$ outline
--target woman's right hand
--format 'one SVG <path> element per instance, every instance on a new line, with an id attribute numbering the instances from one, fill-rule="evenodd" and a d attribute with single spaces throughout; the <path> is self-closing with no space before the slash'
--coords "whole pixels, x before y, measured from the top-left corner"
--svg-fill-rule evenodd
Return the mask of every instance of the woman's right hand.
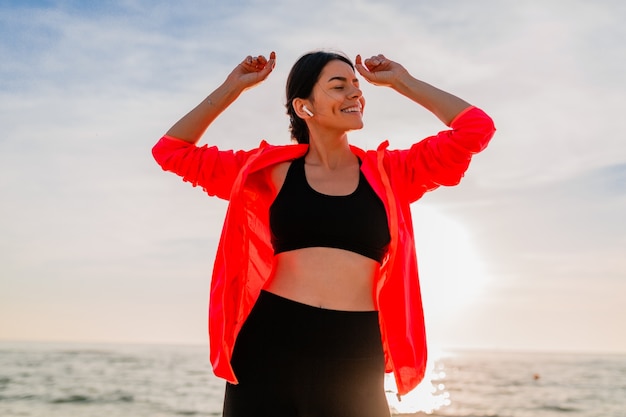
<path id="1" fill-rule="evenodd" d="M 269 60 L 262 55 L 256 56 L 257 57 L 248 56 L 239 64 L 238 64 L 228 76 L 227 81 L 234 83 L 243 91 L 252 87 L 260 83 L 266 79 L 275 67 L 276 53 L 272 51 L 269 56 Z"/>
<path id="2" fill-rule="evenodd" d="M 225 81 L 204 100 L 172 126 L 165 135 L 196 144 L 204 132 L 220 113 L 236 100 L 241 92 L 258 84 L 267 78 L 275 66 L 275 53 L 271 52 L 269 61 L 263 55 L 255 57 L 248 56 L 230 73 Z"/>

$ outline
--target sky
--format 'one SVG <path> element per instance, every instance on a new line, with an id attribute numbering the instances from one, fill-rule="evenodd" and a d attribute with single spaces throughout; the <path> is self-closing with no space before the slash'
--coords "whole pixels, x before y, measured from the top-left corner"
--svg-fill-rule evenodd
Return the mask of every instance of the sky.
<path id="1" fill-rule="evenodd" d="M 498 130 L 490 146 L 475 158 L 460 186 L 435 190 L 412 206 L 428 335 L 431 345 L 443 348 L 599 352 L 626 352 L 626 145 L 621 121 L 626 88 L 626 4 L 620 0 L 506 1 L 325 0 L 311 1 L 183 1 L 122 0 L 107 1 L 0 1 L 0 124 L 4 133 L 0 138 L 0 340 L 192 344 L 207 344 L 207 309 L 211 267 L 227 204 L 161 170 L 151 157 L 150 148 L 172 124 L 210 93 L 245 56 L 277 52 L 277 67 L 265 83 L 243 94 L 211 127 L 202 141 L 228 149 L 251 149 L 263 139 L 276 144 L 289 143 L 283 95 L 287 72 L 299 56 L 314 49 L 340 50 L 352 58 L 382 53 L 405 66 L 415 77 L 462 97 L 492 115 Z M 364 129 L 350 134 L 351 144 L 370 149 L 385 139 L 399 149 L 446 128 L 433 115 L 392 90 L 361 83 L 367 103 Z"/>

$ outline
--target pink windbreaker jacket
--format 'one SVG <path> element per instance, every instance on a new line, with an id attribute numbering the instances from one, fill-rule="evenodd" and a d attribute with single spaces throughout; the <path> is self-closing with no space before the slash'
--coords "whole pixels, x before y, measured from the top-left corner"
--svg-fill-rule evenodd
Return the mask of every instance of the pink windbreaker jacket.
<path id="1" fill-rule="evenodd" d="M 410 205 L 425 193 L 438 187 L 458 184 L 468 167 L 472 155 L 484 149 L 495 132 L 494 124 L 489 116 L 476 107 L 468 107 L 451 122 L 450 129 L 424 139 L 405 150 L 388 150 L 388 141 L 383 142 L 376 150 L 365 151 L 353 146 L 352 150 L 362 161 L 361 170 L 384 204 L 387 212 L 391 239 L 388 252 L 380 267 L 374 290 L 374 298 L 378 311 L 387 371 L 394 373 L 399 395 L 405 395 L 422 380 L 425 372 L 427 349 Z M 201 186 L 209 195 L 227 199 L 229 203 L 215 260 L 211 284 L 209 314 L 210 356 L 215 374 L 233 383 L 238 383 L 230 363 L 236 337 L 272 271 L 273 251 L 270 239 L 269 210 L 273 197 L 269 181 L 269 168 L 276 164 L 303 156 L 307 151 L 308 145 L 271 146 L 263 141 L 258 148 L 247 151 L 222 151 L 206 145 L 200 147 L 165 135 L 153 148 L 153 156 L 163 169 L 177 174 L 194 186 Z"/>

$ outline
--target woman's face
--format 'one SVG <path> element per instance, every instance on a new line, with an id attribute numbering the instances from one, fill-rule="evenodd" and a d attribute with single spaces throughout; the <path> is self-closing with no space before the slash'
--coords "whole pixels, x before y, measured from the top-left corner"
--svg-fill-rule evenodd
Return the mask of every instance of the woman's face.
<path id="1" fill-rule="evenodd" d="M 311 100 L 311 106 L 308 106 L 315 116 L 309 120 L 322 125 L 345 131 L 363 128 L 362 116 L 365 102 L 359 87 L 359 82 L 351 66 L 341 60 L 332 60 L 323 69 L 316 84 L 313 89 Z"/>

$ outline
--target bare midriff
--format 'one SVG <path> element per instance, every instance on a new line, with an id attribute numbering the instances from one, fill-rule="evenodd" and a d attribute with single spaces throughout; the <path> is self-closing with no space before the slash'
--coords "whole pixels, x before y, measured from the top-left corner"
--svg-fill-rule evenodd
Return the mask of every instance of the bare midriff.
<path id="1" fill-rule="evenodd" d="M 376 309 L 373 297 L 373 287 L 379 265 L 376 261 L 355 253 L 340 249 L 320 247 L 312 247 L 280 253 L 275 258 L 273 274 L 264 289 L 275 294 L 301 303 L 326 309 L 350 311 L 372 311 Z"/>

